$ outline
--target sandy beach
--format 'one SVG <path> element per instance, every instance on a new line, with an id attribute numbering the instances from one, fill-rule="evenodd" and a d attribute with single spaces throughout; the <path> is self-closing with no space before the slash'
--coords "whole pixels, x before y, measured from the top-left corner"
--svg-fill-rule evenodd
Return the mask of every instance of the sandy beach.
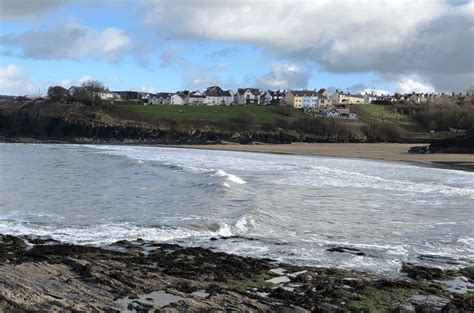
<path id="1" fill-rule="evenodd" d="M 282 144 L 263 144 L 245 145 L 228 143 L 230 144 L 195 145 L 175 146 L 180 147 L 202 149 L 236 151 L 290 154 L 340 157 L 357 158 L 362 158 L 391 161 L 412 162 L 425 165 L 470 171 L 474 171 L 474 154 L 414 154 L 408 153 L 408 149 L 413 146 L 424 146 L 428 143 L 410 144 L 388 143 L 304 143 Z"/>

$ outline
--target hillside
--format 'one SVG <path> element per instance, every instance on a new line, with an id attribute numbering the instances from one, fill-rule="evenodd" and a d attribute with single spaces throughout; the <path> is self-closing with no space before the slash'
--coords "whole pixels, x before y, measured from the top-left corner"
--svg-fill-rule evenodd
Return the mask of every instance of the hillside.
<path id="1" fill-rule="evenodd" d="M 105 142 L 128 143 L 219 143 L 225 141 L 244 143 L 260 142 L 271 143 L 310 142 L 416 142 L 453 137 L 449 132 L 430 133 L 412 118 L 400 115 L 383 106 L 369 105 L 361 105 L 356 108 L 359 116 L 359 120 L 337 119 L 313 117 L 293 108 L 268 106 L 214 106 L 151 106 L 102 104 L 94 106 L 86 106 L 79 103 L 65 103 L 43 100 L 5 100 L 0 103 L 0 134 L 6 141 L 18 141 L 20 137 L 28 137 L 40 140 L 57 140 L 71 142 Z"/>

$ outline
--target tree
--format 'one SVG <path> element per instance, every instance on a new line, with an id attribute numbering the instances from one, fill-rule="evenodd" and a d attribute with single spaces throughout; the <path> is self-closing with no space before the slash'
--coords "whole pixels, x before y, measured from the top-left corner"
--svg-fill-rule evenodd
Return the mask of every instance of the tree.
<path id="1" fill-rule="evenodd" d="M 66 97 L 67 93 L 67 90 L 61 86 L 50 86 L 48 89 L 47 93 L 49 97 L 53 100 L 59 100 Z"/>
<path id="2" fill-rule="evenodd" d="M 83 82 L 81 86 L 91 93 L 100 92 L 102 92 L 108 90 L 102 82 L 95 80 L 89 80 L 84 82 Z"/>

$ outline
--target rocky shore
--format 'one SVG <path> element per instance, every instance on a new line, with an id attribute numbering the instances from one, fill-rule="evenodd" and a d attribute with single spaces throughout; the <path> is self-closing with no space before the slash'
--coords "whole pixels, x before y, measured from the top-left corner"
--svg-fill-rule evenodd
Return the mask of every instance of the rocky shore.
<path id="1" fill-rule="evenodd" d="M 5 235 L 0 235 L 0 312 L 88 312 L 92 311 L 125 312 L 237 311 L 316 312 L 472 312 L 474 308 L 474 296 L 472 288 L 474 280 L 474 268 L 447 271 L 407 264 L 402 267 L 403 277 L 394 279 L 366 273 L 329 268 L 302 267 L 279 263 L 268 259 L 258 259 L 219 253 L 200 248 L 186 248 L 176 245 L 148 242 L 138 239 L 132 242 L 120 241 L 103 248 L 65 244 L 53 240 Z M 333 253 L 346 253 L 343 247 Z"/>

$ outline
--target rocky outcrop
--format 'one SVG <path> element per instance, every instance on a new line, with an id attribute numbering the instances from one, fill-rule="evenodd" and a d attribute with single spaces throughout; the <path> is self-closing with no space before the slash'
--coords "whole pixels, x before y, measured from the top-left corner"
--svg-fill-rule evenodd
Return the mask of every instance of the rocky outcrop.
<path id="1" fill-rule="evenodd" d="M 427 280 L 431 278 L 446 279 L 453 276 L 468 275 L 466 279 L 472 283 L 471 270 L 445 272 L 406 264 L 405 269 L 413 279 L 391 279 L 364 273 L 337 269 L 293 266 L 266 259 L 258 259 L 220 253 L 200 248 L 184 248 L 177 245 L 152 243 L 139 239 L 135 241 L 120 241 L 103 249 L 94 247 L 70 245 L 43 239 L 0 235 L 0 311 L 5 312 L 79 312 L 101 311 L 114 312 L 124 311 L 141 312 L 223 311 L 292 312 L 408 312 L 412 311 L 435 312 L 465 312 L 474 309 L 474 298 L 472 293 L 450 293 L 439 280 Z"/>
<path id="2" fill-rule="evenodd" d="M 474 153 L 474 134 L 468 135 L 463 135 L 452 138 L 443 139 L 439 140 L 433 140 L 430 145 L 429 148 L 430 153 L 470 153 L 470 154 Z"/>

